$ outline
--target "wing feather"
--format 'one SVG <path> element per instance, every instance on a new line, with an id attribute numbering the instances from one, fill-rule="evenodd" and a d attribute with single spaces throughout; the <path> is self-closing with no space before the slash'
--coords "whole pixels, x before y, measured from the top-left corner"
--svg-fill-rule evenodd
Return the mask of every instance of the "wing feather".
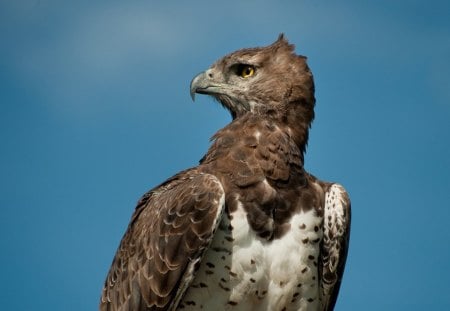
<path id="1" fill-rule="evenodd" d="M 333 310 L 336 302 L 343 274 L 348 250 L 350 232 L 351 212 L 351 206 L 349 196 L 343 187 L 338 184 L 331 184 L 325 195 L 324 222 L 323 242 L 321 253 L 321 297 L 323 306 L 322 310 Z"/>
<path id="2" fill-rule="evenodd" d="M 175 308 L 193 278 L 198 263 L 211 241 L 223 211 L 224 203 L 224 190 L 218 179 L 212 175 L 200 173 L 195 168 L 180 173 L 154 189 L 145 194 L 138 204 L 129 226 L 120 244 L 105 282 L 100 303 L 100 310 L 169 310 Z"/>

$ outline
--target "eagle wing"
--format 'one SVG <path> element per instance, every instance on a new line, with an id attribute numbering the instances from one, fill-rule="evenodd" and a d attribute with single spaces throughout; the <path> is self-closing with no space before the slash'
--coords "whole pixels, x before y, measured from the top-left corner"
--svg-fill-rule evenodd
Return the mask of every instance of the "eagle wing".
<path id="1" fill-rule="evenodd" d="M 338 294 L 344 270 L 348 249 L 350 232 L 351 212 L 351 206 L 349 196 L 343 187 L 338 184 L 331 184 L 325 194 L 324 223 L 323 242 L 321 252 L 320 273 L 321 297 L 323 306 L 322 310 L 333 310 Z"/>
<path id="2" fill-rule="evenodd" d="M 192 281 L 204 252 L 208 247 L 220 220 L 224 207 L 224 190 L 218 179 L 214 175 L 200 173 L 195 168 L 180 173 L 144 195 L 138 203 L 128 228 L 120 244 L 105 282 L 100 303 L 100 310 L 174 310 Z"/>

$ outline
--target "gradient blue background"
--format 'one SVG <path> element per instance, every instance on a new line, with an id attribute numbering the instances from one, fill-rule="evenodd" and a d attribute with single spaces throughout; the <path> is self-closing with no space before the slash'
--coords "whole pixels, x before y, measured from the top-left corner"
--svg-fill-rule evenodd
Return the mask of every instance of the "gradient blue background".
<path id="1" fill-rule="evenodd" d="M 221 1 L 191 1 L 161 4 L 154 1 L 112 1 L 0 0 L 0 267 L 0 309 L 5 310 L 95 310 L 104 278 L 137 201 L 143 193 L 178 171 L 196 164 L 208 147 L 208 139 L 230 120 L 228 113 L 207 97 L 201 96 L 193 104 L 189 97 L 189 83 L 192 77 L 223 55 L 239 48 L 266 45 L 274 41 L 280 32 L 284 32 L 300 54 L 306 55 L 315 76 L 317 107 L 306 158 L 306 168 L 322 179 L 341 182 L 350 193 L 353 204 L 353 221 L 350 252 L 344 280 L 336 310 L 442 310 L 450 308 L 450 20 L 450 1 Z"/>

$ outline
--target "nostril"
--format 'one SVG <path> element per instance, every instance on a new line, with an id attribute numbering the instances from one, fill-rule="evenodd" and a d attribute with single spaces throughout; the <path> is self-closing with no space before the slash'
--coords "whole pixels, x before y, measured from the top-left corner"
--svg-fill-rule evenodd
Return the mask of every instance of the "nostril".
<path id="1" fill-rule="evenodd" d="M 208 77 L 211 78 L 213 77 L 213 74 L 212 73 L 208 73 Z"/>

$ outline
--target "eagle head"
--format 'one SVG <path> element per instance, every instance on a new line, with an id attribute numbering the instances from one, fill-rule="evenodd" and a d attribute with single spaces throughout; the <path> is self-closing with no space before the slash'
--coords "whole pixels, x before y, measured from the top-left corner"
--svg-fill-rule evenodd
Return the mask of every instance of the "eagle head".
<path id="1" fill-rule="evenodd" d="M 294 46 L 287 41 L 281 33 L 277 40 L 271 46 L 242 49 L 227 55 L 216 62 L 208 69 L 192 79 L 190 87 L 191 97 L 195 99 L 195 93 L 211 95 L 229 110 L 234 119 L 249 112 L 282 116 L 286 118 L 286 114 L 295 114 L 296 108 L 302 107 L 301 112 L 303 120 L 311 122 L 314 116 L 313 110 L 315 101 L 313 76 L 306 63 L 306 57 L 294 54 Z"/>

